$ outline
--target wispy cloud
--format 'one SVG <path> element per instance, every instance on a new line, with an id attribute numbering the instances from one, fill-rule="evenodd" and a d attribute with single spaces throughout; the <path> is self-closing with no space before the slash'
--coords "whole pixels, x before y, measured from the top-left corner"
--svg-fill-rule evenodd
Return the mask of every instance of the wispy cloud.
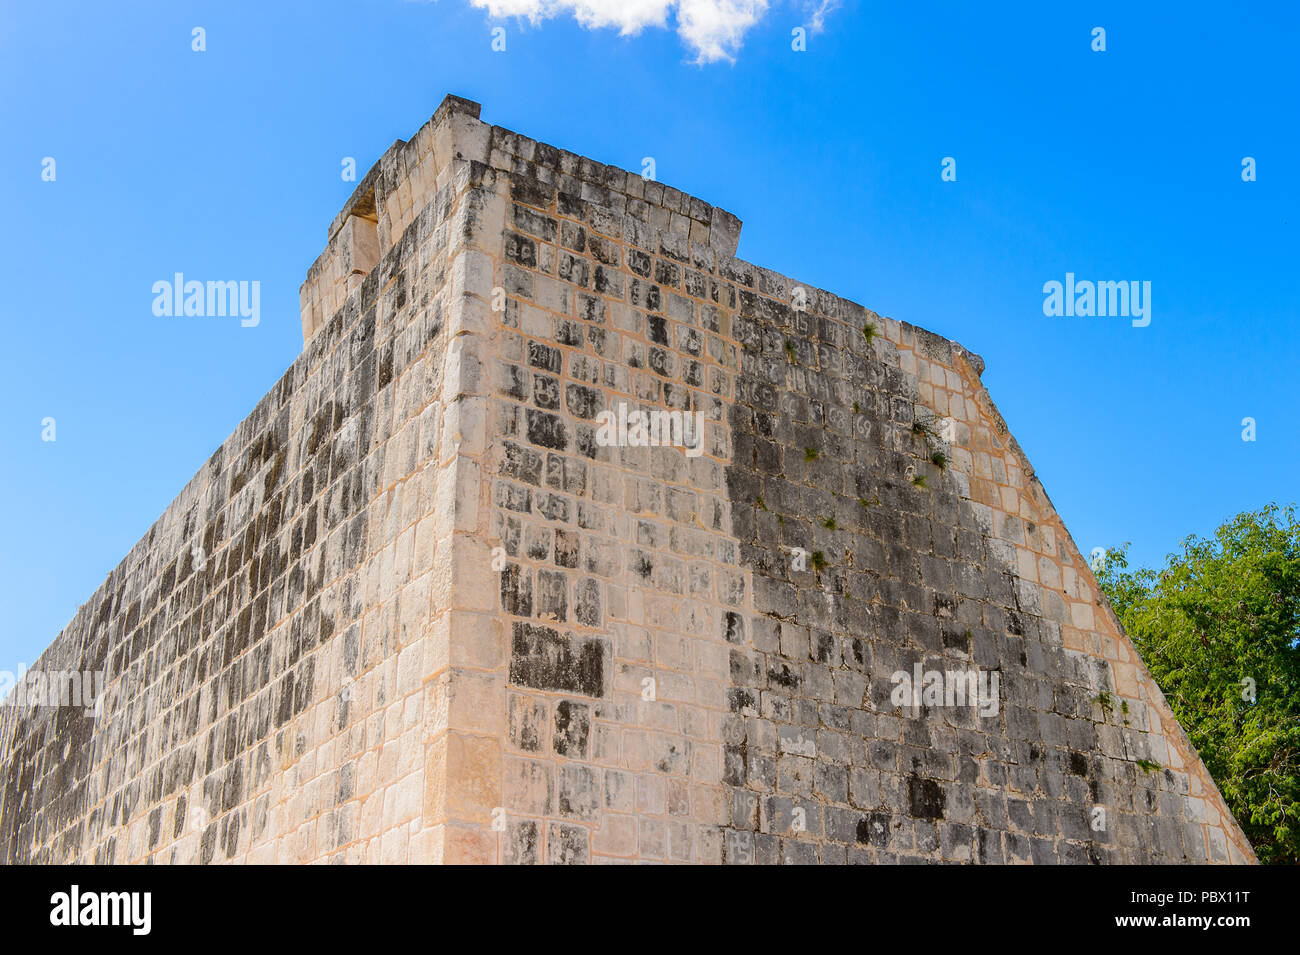
<path id="1" fill-rule="evenodd" d="M 570 14 L 585 28 L 616 28 L 622 36 L 636 35 L 646 27 L 668 28 L 671 13 L 678 35 L 696 55 L 697 62 L 733 61 L 742 44 L 744 34 L 764 17 L 769 7 L 768 0 L 469 0 L 472 6 L 486 10 L 495 18 L 517 17 L 537 23 L 545 19 Z M 838 0 L 823 0 L 816 16 L 820 17 Z"/>
<path id="2" fill-rule="evenodd" d="M 809 16 L 808 25 L 814 33 L 821 32 L 824 27 L 826 17 L 840 6 L 840 0 L 813 0 L 813 2 L 805 2 L 804 7 Z"/>

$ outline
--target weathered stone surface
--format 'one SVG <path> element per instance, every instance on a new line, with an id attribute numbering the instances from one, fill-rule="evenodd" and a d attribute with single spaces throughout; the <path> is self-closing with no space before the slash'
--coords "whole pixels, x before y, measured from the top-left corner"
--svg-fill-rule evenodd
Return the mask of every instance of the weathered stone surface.
<path id="1" fill-rule="evenodd" d="M 301 289 L 304 352 L 44 654 L 42 670 L 104 670 L 108 691 L 98 717 L 67 706 L 3 713 L 0 729 L 0 857 L 7 861 L 156 862 L 854 863 L 1245 862 L 1254 857 L 979 380 L 984 362 L 954 343 L 735 258 L 740 220 L 671 188 L 479 122 L 477 105 L 451 96 L 410 142 L 396 142 L 358 186 Z M 929 671 L 952 696 L 898 696 L 899 678 Z"/>

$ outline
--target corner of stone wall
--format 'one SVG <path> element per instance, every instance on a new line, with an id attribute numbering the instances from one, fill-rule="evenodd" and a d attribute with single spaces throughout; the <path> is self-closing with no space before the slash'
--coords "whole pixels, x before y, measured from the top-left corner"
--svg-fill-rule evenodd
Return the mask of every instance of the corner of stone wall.
<path id="1" fill-rule="evenodd" d="M 311 266 L 300 288 L 300 308 L 304 345 L 341 307 L 400 238 L 407 227 L 440 189 L 444 188 L 465 161 L 486 161 L 489 127 L 479 121 L 479 104 L 448 94 L 429 121 L 408 141 L 397 139 L 366 174 L 329 227 L 326 248 Z"/>
<path id="2" fill-rule="evenodd" d="M 382 285 L 405 255 L 411 226 L 434 204 L 450 212 L 446 228 L 446 269 L 440 294 L 446 346 L 434 359 L 441 363 L 442 403 L 436 485 L 430 513 L 435 537 L 430 560 L 430 603 L 423 627 L 426 650 L 421 668 L 424 700 L 424 788 L 418 833 L 411 841 L 408 862 L 495 862 L 499 855 L 492 815 L 501 802 L 505 702 L 506 636 L 496 613 L 496 575 L 487 539 L 489 482 L 480 479 L 488 458 L 487 407 L 494 255 L 504 230 L 506 204 L 496 170 L 487 165 L 491 128 L 478 120 L 479 105 L 459 97 L 447 96 L 429 121 L 407 141 L 398 140 L 366 175 L 330 226 L 328 247 L 312 266 L 300 292 L 305 349 L 319 330 L 351 302 L 351 297 L 376 269 Z"/>
<path id="3" fill-rule="evenodd" d="M 487 155 L 487 127 L 459 100 L 448 98 L 431 123 L 435 154 L 448 157 L 445 174 L 454 211 L 450 225 L 446 309 L 447 350 L 444 359 L 444 392 L 439 491 L 436 503 L 437 535 L 433 608 L 429 624 L 438 651 L 425 677 L 432 719 L 426 726 L 426 796 L 423 822 L 436 832 L 436 861 L 447 863 L 488 863 L 498 861 L 498 839 L 493 824 L 501 799 L 505 721 L 506 635 L 496 612 L 497 579 L 488 539 L 490 482 L 482 478 L 488 464 L 490 442 L 487 429 L 494 268 L 492 253 L 504 229 L 505 200 L 497 191 L 497 173 L 483 162 Z"/>

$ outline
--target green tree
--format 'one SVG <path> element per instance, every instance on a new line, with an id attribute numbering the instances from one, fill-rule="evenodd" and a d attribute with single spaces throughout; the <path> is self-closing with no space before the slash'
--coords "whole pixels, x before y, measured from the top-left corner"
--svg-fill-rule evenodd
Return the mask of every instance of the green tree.
<path id="1" fill-rule="evenodd" d="M 1163 570 L 1128 570 L 1127 545 L 1107 553 L 1096 578 L 1263 863 L 1300 862 L 1300 528 L 1293 505 L 1283 511 L 1271 504 L 1256 512 L 1244 512 L 1218 529 L 1211 540 L 1189 537 Z"/>

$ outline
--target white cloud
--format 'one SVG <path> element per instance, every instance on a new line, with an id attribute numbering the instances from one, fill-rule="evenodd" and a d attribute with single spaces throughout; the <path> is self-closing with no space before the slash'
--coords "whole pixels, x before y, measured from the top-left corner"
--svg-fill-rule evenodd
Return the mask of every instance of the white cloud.
<path id="1" fill-rule="evenodd" d="M 486 10 L 495 18 L 516 17 L 534 22 L 571 13 L 583 28 L 616 28 L 621 35 L 635 35 L 647 27 L 667 28 L 670 12 L 674 17 L 678 35 L 696 54 L 698 62 L 733 60 L 742 44 L 744 34 L 763 17 L 768 8 L 768 0 L 469 0 L 472 6 Z"/>
<path id="2" fill-rule="evenodd" d="M 808 24 L 814 33 L 818 33 L 823 30 L 826 16 L 840 6 L 840 0 L 815 0 L 817 2 L 805 3 L 805 9 L 809 11 L 810 20 Z"/>

